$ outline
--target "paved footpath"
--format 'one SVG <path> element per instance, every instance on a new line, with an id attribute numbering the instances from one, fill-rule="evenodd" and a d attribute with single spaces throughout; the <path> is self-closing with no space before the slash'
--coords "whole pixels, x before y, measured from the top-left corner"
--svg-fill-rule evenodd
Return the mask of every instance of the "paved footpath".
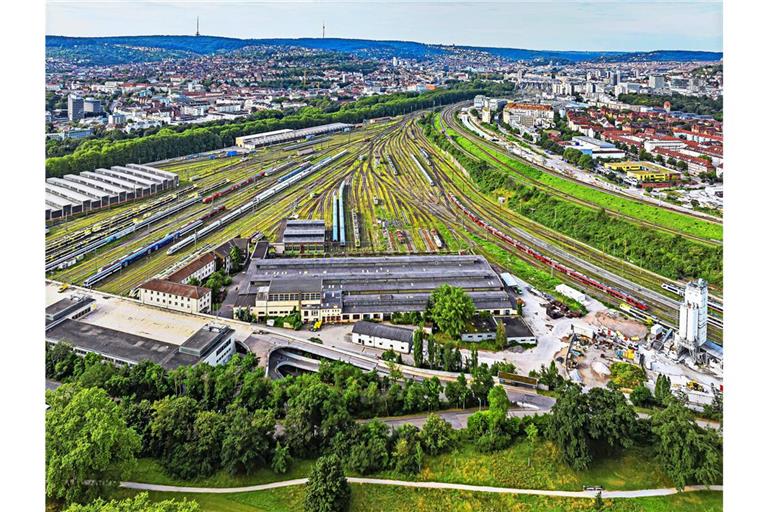
<path id="1" fill-rule="evenodd" d="M 436 482 L 402 481 L 398 480 L 367 478 L 347 477 L 348 482 L 358 484 L 387 485 L 410 487 L 438 489 L 449 489 L 478 492 L 536 495 L 575 498 L 594 498 L 597 491 L 570 491 L 523 489 Z M 307 478 L 303 478 L 250 486 L 230 488 L 192 487 L 174 486 L 132 482 L 121 482 L 120 486 L 124 488 L 149 491 L 195 493 L 225 494 L 261 491 L 299 485 L 303 485 L 307 482 Z M 720 485 L 708 486 L 698 486 L 688 486 L 682 491 L 672 488 L 649 489 L 625 491 L 602 491 L 602 498 L 636 498 L 671 495 L 680 492 L 709 491 L 722 491 L 724 487 Z"/>

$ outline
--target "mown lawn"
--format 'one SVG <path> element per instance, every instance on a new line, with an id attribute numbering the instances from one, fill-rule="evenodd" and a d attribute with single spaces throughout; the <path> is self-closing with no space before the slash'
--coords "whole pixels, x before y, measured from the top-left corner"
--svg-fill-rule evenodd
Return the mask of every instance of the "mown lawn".
<path id="1" fill-rule="evenodd" d="M 505 494 L 480 493 L 452 490 L 422 489 L 392 486 L 352 484 L 352 501 L 349 512 L 371 512 L 375 511 L 398 512 L 492 511 L 519 512 L 538 512 L 542 511 L 567 512 L 594 510 L 594 500 Z M 225 495 L 166 493 L 149 493 L 152 500 L 177 499 L 184 498 L 198 502 L 203 512 L 269 512 L 298 511 L 303 509 L 304 486 L 296 486 L 266 491 Z M 604 500 L 604 510 L 614 512 L 719 512 L 723 510 L 722 492 L 697 492 L 661 497 L 630 499 Z M 120 495 L 127 496 L 135 493 L 121 490 Z"/>

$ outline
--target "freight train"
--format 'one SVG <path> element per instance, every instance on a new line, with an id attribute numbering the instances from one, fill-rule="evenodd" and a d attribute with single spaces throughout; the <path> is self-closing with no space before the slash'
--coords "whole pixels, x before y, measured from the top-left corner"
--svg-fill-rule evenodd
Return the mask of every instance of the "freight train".
<path id="1" fill-rule="evenodd" d="M 171 255 L 179 251 L 192 244 L 216 230 L 228 224 L 246 213 L 251 211 L 268 199 L 309 175 L 331 163 L 344 155 L 348 152 L 345 150 L 333 156 L 324 159 L 308 168 L 303 164 L 297 169 L 279 179 L 277 184 L 260 193 L 252 200 L 247 202 L 229 213 L 220 219 L 206 226 L 200 230 L 174 244 L 168 249 L 167 254 Z"/>
<path id="2" fill-rule="evenodd" d="M 521 252 L 529 255 L 548 266 L 580 282 L 585 285 L 595 288 L 617 299 L 619 299 L 643 311 L 649 309 L 646 304 L 622 291 L 617 290 L 566 266 L 536 251 L 530 247 L 515 239 L 505 234 L 478 217 L 464 206 L 454 195 L 449 195 L 452 202 L 468 216 L 474 223 L 483 228 L 495 236 L 512 245 Z"/>
<path id="3" fill-rule="evenodd" d="M 203 203 L 208 204 L 219 198 L 227 195 L 255 182 L 259 177 L 263 177 L 266 171 L 262 171 L 262 172 L 256 175 L 252 176 L 232 185 L 224 190 L 217 192 L 206 197 L 202 201 Z"/>

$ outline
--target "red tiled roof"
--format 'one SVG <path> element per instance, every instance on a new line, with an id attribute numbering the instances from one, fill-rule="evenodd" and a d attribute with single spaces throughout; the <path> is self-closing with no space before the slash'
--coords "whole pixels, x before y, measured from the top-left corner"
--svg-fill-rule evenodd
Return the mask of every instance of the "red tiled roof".
<path id="1" fill-rule="evenodd" d="M 176 271 L 166 278 L 169 281 L 176 282 L 180 282 L 190 275 L 216 260 L 212 253 L 207 253 L 192 261 L 187 265 Z"/>
<path id="2" fill-rule="evenodd" d="M 199 299 L 211 292 L 210 289 L 204 287 L 194 286 L 168 281 L 167 280 L 153 279 L 142 284 L 139 288 L 149 290 L 165 293 L 177 296 L 186 297 L 194 299 Z"/>

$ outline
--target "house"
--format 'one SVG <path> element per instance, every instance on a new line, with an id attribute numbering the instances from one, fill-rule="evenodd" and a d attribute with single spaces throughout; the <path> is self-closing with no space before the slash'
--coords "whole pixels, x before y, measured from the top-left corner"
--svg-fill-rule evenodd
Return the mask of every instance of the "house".
<path id="1" fill-rule="evenodd" d="M 246 268 L 250 260 L 249 239 L 236 237 L 231 239 L 217 247 L 212 251 L 212 255 L 215 257 L 218 267 L 223 269 L 228 274 L 231 272 L 232 266 L 231 252 L 233 247 L 237 247 L 242 255 L 241 268 Z"/>
<path id="2" fill-rule="evenodd" d="M 503 324 L 507 344 L 515 344 L 534 345 L 538 342 L 535 336 L 522 318 L 516 316 L 512 317 L 492 317 L 492 318 L 476 316 L 473 320 L 471 325 L 461 336 L 461 340 L 465 342 L 477 342 L 495 340 L 497 329 L 499 324 Z"/>
<path id="3" fill-rule="evenodd" d="M 413 340 L 414 331 L 410 329 L 388 325 L 365 321 L 360 321 L 354 324 L 352 332 L 352 341 L 359 344 L 387 350 L 391 349 L 398 352 L 407 354 L 411 352 Z"/>

